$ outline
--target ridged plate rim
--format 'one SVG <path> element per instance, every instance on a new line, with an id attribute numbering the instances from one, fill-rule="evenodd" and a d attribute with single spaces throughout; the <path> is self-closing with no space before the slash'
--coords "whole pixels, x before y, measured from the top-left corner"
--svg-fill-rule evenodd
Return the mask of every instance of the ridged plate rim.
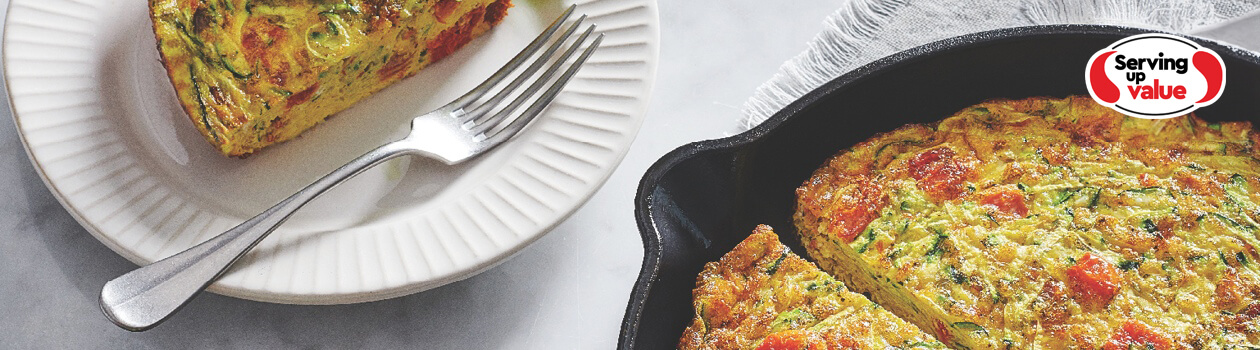
<path id="1" fill-rule="evenodd" d="M 577 0 L 578 13 L 586 13 L 589 21 L 599 24 L 603 18 L 614 24 L 597 27 L 597 33 L 605 33 L 605 49 L 598 51 L 576 79 L 528 132 L 511 143 L 513 150 L 490 179 L 455 199 L 444 200 L 415 218 L 364 227 L 352 227 L 318 235 L 315 243 L 272 243 L 273 254 L 251 254 L 246 259 L 261 259 L 231 271 L 208 289 L 209 292 L 263 302 L 324 305 L 367 302 L 420 292 L 472 276 L 499 264 L 548 232 L 570 215 L 601 187 L 628 151 L 645 116 L 646 106 L 656 74 L 659 47 L 659 20 L 655 0 Z M 146 264 L 209 238 L 212 233 L 236 224 L 195 201 L 129 159 L 144 156 L 116 129 L 123 128 L 115 116 L 100 115 L 101 105 L 118 101 L 106 101 L 99 89 L 76 87 L 76 83 L 37 82 L 37 80 L 101 79 L 91 65 L 99 49 L 58 38 L 96 34 L 15 18 L 15 13 L 63 19 L 69 23 L 107 19 L 101 17 L 107 11 L 90 11 L 117 2 L 12 0 L 5 23 L 3 62 L 7 90 L 18 133 L 30 160 L 55 199 L 91 234 L 109 248 L 137 264 Z M 200 231 L 167 237 L 159 249 L 129 240 L 138 234 L 143 243 L 168 223 L 183 220 L 181 228 L 200 226 Z M 331 290 L 326 271 L 322 281 L 299 273 L 306 270 L 302 262 L 336 259 Z M 155 210 L 173 203 L 180 204 L 168 212 L 135 214 L 126 224 L 111 224 L 130 204 Z M 258 247 L 267 250 L 268 243 L 301 241 L 303 233 L 292 231 L 286 239 L 280 230 Z M 28 53 L 39 47 L 47 52 L 87 52 L 87 57 L 70 56 L 34 57 Z M 90 161 L 71 172 L 62 164 L 82 156 Z M 604 149 L 597 154 L 566 149 L 565 144 Z M 53 125 L 38 125 L 51 118 L 70 118 L 77 115 L 83 118 Z M 104 176 L 93 184 L 73 179 L 84 174 Z M 67 155 L 63 146 L 77 144 L 88 150 Z M 583 124 L 591 116 L 613 121 L 604 124 Z M 557 185 L 559 177 L 571 177 L 578 186 Z M 103 195 L 95 195 L 93 187 L 102 186 L 113 190 Z M 292 263 L 273 261 L 276 256 L 292 256 Z M 516 0 L 516 6 L 534 6 L 530 1 Z M 571 130 L 596 130 L 599 133 L 581 134 Z M 333 257 L 317 252 L 334 249 Z M 428 269 L 428 273 L 416 272 L 418 265 Z M 60 127 L 74 133 L 51 132 Z"/>

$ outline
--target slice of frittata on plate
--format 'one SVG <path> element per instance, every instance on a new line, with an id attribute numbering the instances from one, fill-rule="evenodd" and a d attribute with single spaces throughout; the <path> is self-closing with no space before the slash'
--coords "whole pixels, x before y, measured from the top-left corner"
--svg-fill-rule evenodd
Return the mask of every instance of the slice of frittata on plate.
<path id="1" fill-rule="evenodd" d="M 709 262 L 697 279 L 697 286 L 693 292 L 696 316 L 683 335 L 679 345 L 681 349 L 917 349 L 944 348 L 943 344 L 858 294 L 848 291 L 844 285 L 793 253 L 778 241 L 778 236 L 767 226 L 761 225 L 750 236 L 716 262 Z"/>
<path id="2" fill-rule="evenodd" d="M 935 124 L 907 126 L 856 145 L 830 160 L 799 188 L 795 223 L 811 258 L 856 290 L 870 293 L 876 302 L 934 334 L 941 341 L 958 348 L 1215 349 L 1260 345 L 1260 160 L 1260 136 L 1249 122 L 1210 123 L 1193 116 L 1156 120 L 1126 117 L 1085 97 L 993 101 L 975 105 Z"/>
<path id="3" fill-rule="evenodd" d="M 448 55 L 503 20 L 511 3 L 507 0 L 150 0 L 151 15 L 162 60 L 180 103 L 197 129 L 224 155 L 244 156 L 269 145 L 291 139 L 338 111 Z"/>

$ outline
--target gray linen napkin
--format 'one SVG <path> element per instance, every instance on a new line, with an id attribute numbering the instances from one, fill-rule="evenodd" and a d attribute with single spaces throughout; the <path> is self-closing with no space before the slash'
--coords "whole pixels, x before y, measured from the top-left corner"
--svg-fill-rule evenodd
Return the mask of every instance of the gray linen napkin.
<path id="1" fill-rule="evenodd" d="M 820 85 L 862 65 L 896 52 L 945 38 L 993 29 L 1041 24 L 1115 24 L 1185 33 L 1239 16 L 1260 8 L 1260 1 L 1224 0 L 1005 0 L 984 1 L 927 0 L 850 0 L 825 20 L 825 27 L 801 54 L 783 64 L 776 75 L 759 87 L 744 105 L 738 131 L 746 130 L 757 125 L 791 102 Z"/>

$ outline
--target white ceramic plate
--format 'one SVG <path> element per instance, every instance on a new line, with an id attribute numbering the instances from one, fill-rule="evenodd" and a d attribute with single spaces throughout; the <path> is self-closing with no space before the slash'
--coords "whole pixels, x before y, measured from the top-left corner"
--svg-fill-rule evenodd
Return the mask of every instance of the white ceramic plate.
<path id="1" fill-rule="evenodd" d="M 264 150 L 244 160 L 222 157 L 199 136 L 180 109 L 159 62 L 145 0 L 12 0 L 4 34 L 4 67 L 17 126 L 32 161 L 55 196 L 87 230 L 117 253 L 139 264 L 146 264 L 188 248 L 247 219 L 343 163 L 383 143 L 405 136 L 410 119 L 465 93 L 508 60 L 567 7 L 570 1 L 518 0 L 503 23 L 445 60 L 358 103 L 297 139 Z M 317 304 L 363 302 L 409 294 L 462 279 L 495 265 L 545 234 L 590 197 L 625 155 L 642 121 L 654 77 L 658 52 L 658 18 L 655 0 L 580 0 L 577 13 L 586 13 L 606 37 L 600 49 L 538 121 L 515 140 L 476 160 L 456 167 L 421 158 L 393 161 L 356 177 L 305 207 L 210 288 L 210 292 L 267 302 Z"/>

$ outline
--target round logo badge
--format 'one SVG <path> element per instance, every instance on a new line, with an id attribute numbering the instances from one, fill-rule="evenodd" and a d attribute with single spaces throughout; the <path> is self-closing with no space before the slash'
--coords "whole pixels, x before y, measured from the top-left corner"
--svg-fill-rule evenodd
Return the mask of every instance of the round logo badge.
<path id="1" fill-rule="evenodd" d="M 1225 69 L 1222 59 L 1214 52 L 1182 37 L 1164 34 L 1142 34 L 1122 39 L 1095 53 L 1088 62 L 1085 74 L 1086 84 L 1090 94 L 1097 102 L 1130 116 L 1151 119 L 1170 118 L 1186 114 L 1216 101 L 1222 93 L 1225 86 Z"/>

